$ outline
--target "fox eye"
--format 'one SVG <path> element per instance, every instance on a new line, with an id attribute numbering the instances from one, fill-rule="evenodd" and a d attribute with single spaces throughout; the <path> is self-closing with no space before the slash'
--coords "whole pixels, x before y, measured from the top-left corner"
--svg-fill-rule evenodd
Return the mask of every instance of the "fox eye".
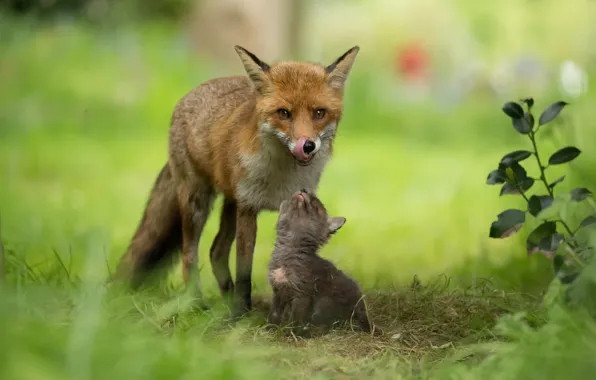
<path id="1" fill-rule="evenodd" d="M 323 119 L 326 114 L 326 110 L 324 109 L 316 109 L 314 113 L 314 118 L 317 119 Z"/>
<path id="2" fill-rule="evenodd" d="M 287 110 L 282 108 L 277 110 L 277 113 L 281 120 L 288 120 L 291 118 L 291 114 L 290 111 Z"/>

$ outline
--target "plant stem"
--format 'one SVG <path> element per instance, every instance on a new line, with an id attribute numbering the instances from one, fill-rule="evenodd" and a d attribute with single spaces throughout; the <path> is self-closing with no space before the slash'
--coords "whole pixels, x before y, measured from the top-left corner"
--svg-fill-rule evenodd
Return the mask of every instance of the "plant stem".
<path id="1" fill-rule="evenodd" d="M 542 165 L 538 151 L 535 136 L 536 131 L 530 132 L 529 137 L 531 141 L 533 146 L 534 152 L 540 171 L 540 179 L 544 184 L 550 196 L 554 198 L 554 194 L 553 190 L 550 186 L 546 178 L 545 171 L 546 167 Z M 568 245 L 570 249 L 570 253 L 574 260 L 583 266 L 586 266 L 577 256 L 575 250 L 580 247 L 574 242 L 575 237 L 573 232 L 569 226 L 563 219 L 558 220 L 567 232 L 571 241 L 567 241 L 567 245 Z"/>
<path id="2" fill-rule="evenodd" d="M 566 242 L 569 248 L 567 251 L 574 261 L 582 268 L 586 266 L 586 265 L 577 255 L 574 249 L 569 242 Z"/>
<path id="3" fill-rule="evenodd" d="M 525 194 L 521 187 L 518 187 L 518 190 L 522 196 L 525 200 L 527 202 L 529 202 L 529 199 Z"/>
<path id="4" fill-rule="evenodd" d="M 575 238 L 574 233 L 569 226 L 564 220 L 561 219 L 556 221 L 561 223 L 569 235 L 570 239 L 565 241 L 569 248 L 567 251 L 576 263 L 582 267 L 586 265 L 577 254 L 576 251 L 579 247 L 574 240 Z"/>
<path id="5" fill-rule="evenodd" d="M 560 222 L 566 230 L 571 237 L 574 237 L 574 233 L 573 232 L 570 228 L 569 225 L 563 220 L 561 219 L 557 221 Z"/>
<path id="6" fill-rule="evenodd" d="M 550 196 L 553 197 L 553 191 L 549 186 L 547 179 L 546 181 L 545 171 L 546 167 L 543 166 L 541 162 L 536 143 L 535 136 L 535 132 L 530 132 L 529 137 L 532 143 L 534 151 L 534 154 L 536 158 L 540 171 L 540 179 L 544 184 Z"/>
<path id="7" fill-rule="evenodd" d="M 556 221 L 559 222 L 564 228 L 567 232 L 569 236 L 571 239 L 575 239 L 575 237 L 574 233 L 569 226 L 564 220 L 560 219 Z M 575 255 L 575 249 L 579 248 L 575 241 L 571 242 L 572 241 L 568 241 L 567 243 L 569 246 L 574 252 Z"/>

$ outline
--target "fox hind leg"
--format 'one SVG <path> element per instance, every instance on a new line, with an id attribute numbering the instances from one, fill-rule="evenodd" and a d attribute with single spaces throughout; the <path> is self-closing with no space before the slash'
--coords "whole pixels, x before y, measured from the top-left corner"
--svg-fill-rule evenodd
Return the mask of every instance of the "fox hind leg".
<path id="1" fill-rule="evenodd" d="M 364 301 L 365 300 L 360 300 L 356 306 L 354 312 L 354 319 L 359 328 L 364 332 L 369 334 L 372 332 L 374 336 L 379 336 L 383 334 L 382 328 L 374 325 L 369 318 Z"/>
<path id="2" fill-rule="evenodd" d="M 212 244 L 210 251 L 210 259 L 213 273 L 218 283 L 221 292 L 224 297 L 232 296 L 234 292 L 234 286 L 229 267 L 229 257 L 231 249 L 236 233 L 236 204 L 234 200 L 224 199 L 221 213 L 219 230 Z"/>

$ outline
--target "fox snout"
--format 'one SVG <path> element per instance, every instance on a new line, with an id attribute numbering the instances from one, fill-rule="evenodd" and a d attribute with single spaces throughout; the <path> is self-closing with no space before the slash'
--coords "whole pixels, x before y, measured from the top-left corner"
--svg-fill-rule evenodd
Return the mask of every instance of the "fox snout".
<path id="1" fill-rule="evenodd" d="M 312 139 L 308 137 L 302 136 L 295 142 L 291 142 L 289 147 L 291 151 L 295 158 L 302 162 L 309 162 L 312 157 L 320 147 L 320 138 L 317 145 L 317 141 Z"/>
<path id="2" fill-rule="evenodd" d="M 262 122 L 261 127 L 262 131 L 276 137 L 295 159 L 297 163 L 303 166 L 309 165 L 317 153 L 323 146 L 323 140 L 335 124 L 330 124 L 320 132 L 315 129 L 308 130 L 304 127 L 302 130 L 292 129 L 283 129 L 278 127 L 274 124 L 267 122 Z"/>

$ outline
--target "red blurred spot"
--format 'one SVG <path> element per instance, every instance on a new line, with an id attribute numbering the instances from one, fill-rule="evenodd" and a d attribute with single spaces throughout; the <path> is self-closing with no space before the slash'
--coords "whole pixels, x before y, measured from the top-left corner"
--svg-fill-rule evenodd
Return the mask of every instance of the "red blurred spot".
<path id="1" fill-rule="evenodd" d="M 427 52 L 419 43 L 410 43 L 403 48 L 398 50 L 396 56 L 396 68 L 398 72 L 406 77 L 406 79 L 417 79 L 426 76 L 429 60 Z"/>

